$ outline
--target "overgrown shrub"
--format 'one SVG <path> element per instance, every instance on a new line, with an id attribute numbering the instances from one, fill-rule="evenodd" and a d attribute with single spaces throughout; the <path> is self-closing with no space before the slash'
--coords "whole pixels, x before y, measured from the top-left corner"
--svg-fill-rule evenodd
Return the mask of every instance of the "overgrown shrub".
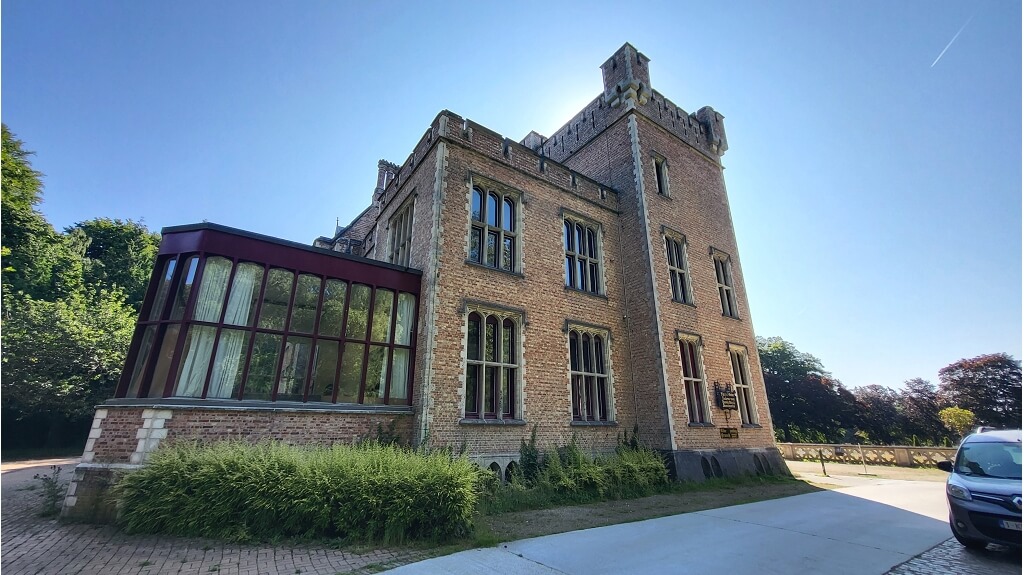
<path id="1" fill-rule="evenodd" d="M 250 444 L 229 442 L 204 445 L 180 442 L 155 451 L 146 466 L 125 476 L 113 490 L 121 511 L 120 522 L 126 531 L 223 538 L 241 541 L 266 540 L 284 537 L 335 537 L 357 541 L 382 541 L 389 543 L 418 539 L 444 540 L 468 534 L 477 499 L 481 471 L 466 459 L 440 454 L 418 453 L 391 445 L 367 442 L 358 446 L 298 447 L 275 443 Z"/>
<path id="2" fill-rule="evenodd" d="M 536 444 L 537 426 L 533 426 L 529 443 L 524 440 L 521 440 L 519 465 L 516 469 L 525 483 L 531 484 L 537 481 L 541 471 L 541 453 Z"/>
<path id="3" fill-rule="evenodd" d="M 568 503 L 582 503 L 600 500 L 640 497 L 654 493 L 668 484 L 668 472 L 661 454 L 625 440 L 613 454 L 592 458 L 585 453 L 574 440 L 568 444 L 542 453 L 536 446 L 536 435 L 534 431 L 529 442 L 521 441 L 519 472 L 506 484 L 485 495 L 482 505 L 484 513 L 495 513 L 539 508 Z M 533 469 L 529 476 L 526 469 Z"/>

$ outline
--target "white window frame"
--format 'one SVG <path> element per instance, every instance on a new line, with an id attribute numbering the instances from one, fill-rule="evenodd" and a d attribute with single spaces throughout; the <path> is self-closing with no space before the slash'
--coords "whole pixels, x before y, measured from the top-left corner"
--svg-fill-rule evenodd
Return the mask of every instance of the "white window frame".
<path id="1" fill-rule="evenodd" d="M 582 324 L 567 322 L 566 328 L 569 383 L 570 417 L 573 422 L 591 422 L 610 423 L 615 421 L 614 386 L 611 362 L 611 344 L 609 330 Z M 588 370 L 584 362 L 584 335 L 589 336 L 589 350 L 592 369 Z M 578 335 L 577 361 L 579 369 L 574 369 L 572 353 L 574 333 Z M 604 391 L 604 404 L 605 418 L 600 418 L 600 389 L 603 385 Z M 598 398 L 591 411 L 586 409 L 587 398 L 595 394 Z M 601 354 L 597 353 L 596 337 L 602 340 Z"/>
<path id="2" fill-rule="evenodd" d="M 748 351 L 746 347 L 737 344 L 729 343 L 727 347 L 733 378 L 733 388 L 736 394 L 738 408 L 740 413 L 741 423 L 749 425 L 759 425 L 759 419 L 752 381 L 750 377 Z"/>
<path id="3" fill-rule="evenodd" d="M 411 196 L 395 213 L 390 220 L 388 225 L 389 237 L 389 251 L 388 262 L 407 267 L 410 263 L 410 258 L 414 225 L 413 227 L 415 197 Z"/>
<path id="4" fill-rule="evenodd" d="M 739 315 L 731 266 L 731 256 L 712 247 L 711 252 L 713 262 L 715 269 L 716 280 L 719 293 L 722 312 L 723 316 L 735 318 L 739 319 Z"/>
<path id="5" fill-rule="evenodd" d="M 602 225 L 584 217 L 563 210 L 562 238 L 563 242 L 563 263 L 564 283 L 566 288 L 597 295 L 605 295 L 605 288 L 603 258 L 603 229 Z M 588 232 L 593 232 L 593 254 L 588 250 L 580 251 L 576 230 L 580 229 L 585 242 L 590 243 Z M 579 266 L 582 262 L 586 271 L 585 277 L 580 277 Z M 596 266 L 596 274 L 592 275 L 590 271 L 592 266 Z M 567 226 L 572 226 L 572 235 L 566 230 Z M 571 269 L 566 265 L 568 261 Z"/>
<path id="6" fill-rule="evenodd" d="M 677 337 L 680 356 L 680 375 L 683 385 L 687 406 L 688 422 L 692 424 L 713 424 L 707 389 L 706 377 L 702 355 L 703 350 L 700 335 L 678 332 Z M 688 344 L 693 346 L 696 374 L 687 375 L 686 360 L 684 353 L 684 344 Z M 695 417 L 695 409 L 699 409 L 703 414 L 703 419 Z M 694 399 L 699 403 L 695 404 Z"/>
<path id="7" fill-rule="evenodd" d="M 673 301 L 691 305 L 695 305 L 692 290 L 691 279 L 688 264 L 687 241 L 684 235 L 670 232 L 666 230 L 664 234 L 665 239 L 666 259 L 669 272 L 670 285 Z M 678 253 L 674 248 L 674 244 L 678 244 Z M 676 295 L 681 294 L 681 298 Z"/>

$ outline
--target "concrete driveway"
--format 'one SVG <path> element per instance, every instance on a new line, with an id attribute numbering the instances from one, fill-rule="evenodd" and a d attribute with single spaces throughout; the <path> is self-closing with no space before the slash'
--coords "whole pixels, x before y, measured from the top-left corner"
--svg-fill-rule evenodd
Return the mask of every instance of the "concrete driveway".
<path id="1" fill-rule="evenodd" d="M 950 538 L 942 482 L 875 480 L 856 486 L 781 499 L 517 541 L 492 549 L 474 550 L 411 564 L 387 572 L 392 574 L 433 573 L 475 574 L 480 573 L 521 574 L 585 573 L 663 573 L 756 572 L 763 575 L 820 572 L 835 574 L 881 574 Z"/>

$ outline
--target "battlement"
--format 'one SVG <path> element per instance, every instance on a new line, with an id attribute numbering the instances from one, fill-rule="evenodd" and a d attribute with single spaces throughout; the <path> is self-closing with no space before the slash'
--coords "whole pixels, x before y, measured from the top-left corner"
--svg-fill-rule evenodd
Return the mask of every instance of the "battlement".
<path id="1" fill-rule="evenodd" d="M 650 87 L 649 60 L 627 43 L 602 65 L 605 91 L 548 138 L 541 138 L 539 150 L 545 155 L 558 161 L 564 161 L 631 110 L 636 110 L 717 163 L 728 147 L 722 115 L 707 106 L 694 113 L 688 113 Z"/>
<path id="2" fill-rule="evenodd" d="M 444 109 L 438 114 L 416 145 L 407 159 L 395 172 L 395 176 L 390 179 L 382 195 L 382 209 L 396 195 L 404 182 L 408 181 L 418 164 L 440 138 L 471 149 L 520 171 L 542 180 L 566 192 L 581 197 L 612 210 L 618 211 L 618 191 L 605 184 L 593 179 L 570 168 L 546 155 L 543 151 L 536 151 L 475 122 Z"/>

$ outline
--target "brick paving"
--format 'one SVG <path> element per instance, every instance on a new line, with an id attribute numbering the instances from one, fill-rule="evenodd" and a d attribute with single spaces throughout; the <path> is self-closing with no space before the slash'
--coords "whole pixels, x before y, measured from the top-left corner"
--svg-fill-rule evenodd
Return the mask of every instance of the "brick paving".
<path id="1" fill-rule="evenodd" d="M 64 523 L 38 516 L 42 503 L 42 493 L 34 474 L 50 472 L 47 466 L 31 467 L 5 464 L 0 487 L 0 529 L 2 544 L 0 551 L 0 570 L 5 575 L 79 574 L 83 575 L 116 574 L 162 575 L 172 574 L 273 575 L 334 575 L 340 573 L 370 573 L 420 560 L 430 555 L 426 551 L 375 549 L 355 551 L 316 547 L 249 546 L 202 539 L 127 535 L 112 526 Z M 61 480 L 68 481 L 75 464 L 63 460 Z"/>
<path id="2" fill-rule="evenodd" d="M 1021 551 L 990 544 L 985 550 L 971 550 L 964 548 L 955 539 L 951 538 L 945 542 L 908 561 L 893 568 L 885 575 L 1010 575 L 1022 573 Z"/>

